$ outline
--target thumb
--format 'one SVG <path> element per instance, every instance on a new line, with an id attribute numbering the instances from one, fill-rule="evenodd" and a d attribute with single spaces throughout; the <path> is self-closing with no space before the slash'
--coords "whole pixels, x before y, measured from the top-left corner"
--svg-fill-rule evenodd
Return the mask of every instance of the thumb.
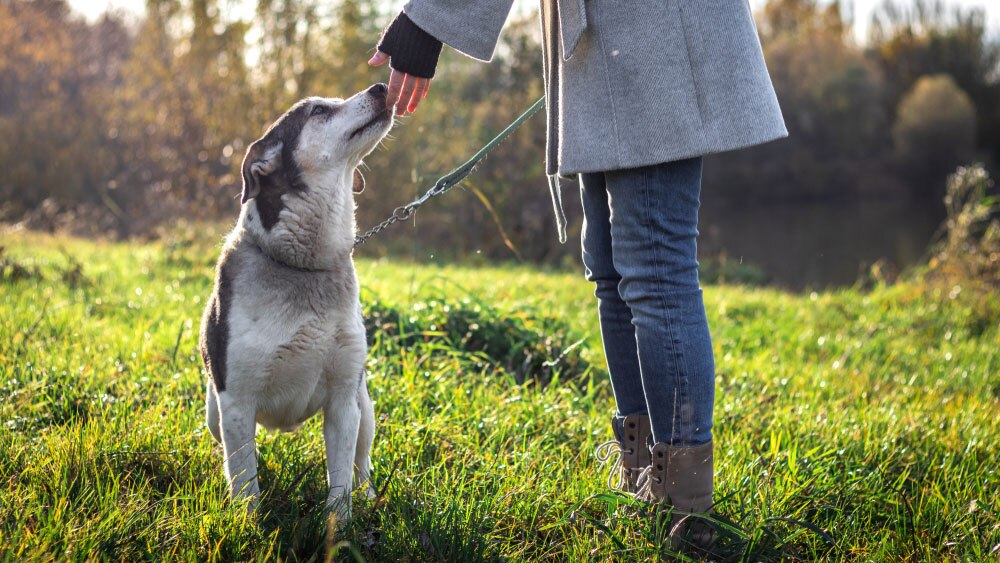
<path id="1" fill-rule="evenodd" d="M 382 66 L 388 61 L 390 57 L 386 54 L 380 51 L 376 51 L 376 52 L 368 62 L 369 66 Z"/>

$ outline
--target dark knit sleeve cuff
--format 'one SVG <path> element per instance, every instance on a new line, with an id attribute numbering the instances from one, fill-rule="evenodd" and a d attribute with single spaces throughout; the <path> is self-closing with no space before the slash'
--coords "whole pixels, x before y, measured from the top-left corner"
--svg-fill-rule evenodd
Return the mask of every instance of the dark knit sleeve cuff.
<path id="1" fill-rule="evenodd" d="M 443 43 L 412 22 L 404 12 L 400 12 L 396 18 L 386 29 L 378 45 L 378 50 L 390 56 L 390 66 L 395 70 L 419 77 L 426 78 L 433 78 Z"/>

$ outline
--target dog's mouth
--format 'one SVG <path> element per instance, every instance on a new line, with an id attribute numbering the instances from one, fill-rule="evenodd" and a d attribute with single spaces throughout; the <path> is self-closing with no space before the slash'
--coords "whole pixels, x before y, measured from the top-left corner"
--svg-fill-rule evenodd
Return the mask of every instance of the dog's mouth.
<path id="1" fill-rule="evenodd" d="M 364 132 L 371 127 L 380 122 L 384 121 L 387 117 L 391 119 L 391 114 L 388 109 L 383 109 L 375 114 L 371 119 L 355 130 L 350 134 L 349 138 L 352 139 Z"/>

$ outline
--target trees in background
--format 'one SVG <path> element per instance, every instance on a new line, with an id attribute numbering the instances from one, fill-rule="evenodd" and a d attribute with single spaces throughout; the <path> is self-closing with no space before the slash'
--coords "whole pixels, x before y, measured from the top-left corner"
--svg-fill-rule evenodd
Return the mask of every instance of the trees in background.
<path id="1" fill-rule="evenodd" d="M 306 95 L 345 96 L 386 76 L 365 65 L 381 28 L 393 14 L 378 0 L 256 0 L 247 14 L 224 14 L 220 0 L 148 0 L 145 18 L 130 24 L 111 14 L 91 24 L 72 14 L 63 0 L 0 0 L 0 214 L 16 219 L 48 200 L 49 207 L 71 211 L 93 229 L 126 235 L 144 232 L 172 217 L 211 218 L 235 216 L 240 178 L 238 169 L 246 146 L 295 100 Z M 791 135 L 789 139 L 737 153 L 714 156 L 706 171 L 706 190 L 736 200 L 805 200 L 915 195 L 938 205 L 945 176 L 955 162 L 974 158 L 1000 162 L 1000 44 L 989 39 L 981 11 L 951 9 L 933 0 L 916 0 L 904 6 L 887 1 L 876 13 L 866 45 L 858 45 L 838 2 L 811 0 L 771 0 L 757 16 L 765 52 Z M 360 199 L 359 225 L 371 225 L 420 192 L 502 128 L 542 93 L 537 16 L 516 17 L 505 31 L 496 61 L 486 66 L 446 49 L 432 90 L 416 117 L 403 119 L 384 151 L 369 158 L 369 189 Z M 548 261 L 577 251 L 554 243 L 543 170 L 544 128 L 540 116 L 495 151 L 466 186 L 421 211 L 419 243 L 404 226 L 377 242 L 385 252 L 421 243 L 446 253 Z"/>
<path id="2" fill-rule="evenodd" d="M 990 39 L 986 16 L 982 10 L 963 10 L 940 0 L 913 0 L 907 5 L 885 0 L 873 17 L 869 42 L 869 55 L 879 65 L 884 81 L 886 108 L 897 108 L 899 103 L 923 76 L 946 74 L 968 95 L 976 109 L 977 146 L 995 162 L 1000 162 L 1000 41 Z"/>
<path id="3" fill-rule="evenodd" d="M 839 3 L 814 0 L 771 0 L 757 16 L 766 56 L 790 134 L 788 139 L 742 152 L 718 156 L 706 170 L 706 180 L 736 195 L 749 192 L 753 197 L 771 199 L 835 199 L 910 195 L 929 198 L 935 205 L 944 194 L 945 178 L 959 160 L 977 159 L 1000 163 L 1000 43 L 988 37 L 984 12 L 950 7 L 940 0 L 914 0 L 908 6 L 887 0 L 875 11 L 867 45 L 858 45 Z M 931 116 L 909 99 L 907 109 L 899 105 L 925 76 L 948 75 L 954 87 Z M 952 143 L 968 137 L 965 100 L 971 100 L 974 107 L 975 146 L 934 144 L 918 138 L 934 128 Z M 929 101 L 927 88 L 915 95 Z M 945 133 L 940 128 L 953 126 L 959 129 Z M 941 94 L 941 83 L 931 89 Z"/>
<path id="4" fill-rule="evenodd" d="M 131 55 L 132 36 L 120 21 L 107 17 L 91 25 L 74 18 L 62 0 L 39 0 L 32 2 L 0 0 L 0 140 L 0 206 L 22 211 L 38 205 L 48 196 L 69 202 L 98 202 L 103 195 L 112 170 L 117 167 L 116 142 L 109 133 L 110 110 L 108 103 L 121 83 L 121 69 Z"/>
<path id="5" fill-rule="evenodd" d="M 757 16 L 765 55 L 789 133 L 788 139 L 746 151 L 717 156 L 706 168 L 706 181 L 736 197 L 749 193 L 751 197 L 769 200 L 804 200 L 851 197 L 861 194 L 880 194 L 897 189 L 892 172 L 886 169 L 887 132 L 891 116 L 883 104 L 882 83 L 876 65 L 853 43 L 851 23 L 844 18 L 838 4 L 806 0 L 771 0 Z"/>
<path id="6" fill-rule="evenodd" d="M 240 162 L 247 132 L 247 113 L 253 106 L 253 98 L 247 84 L 250 75 L 244 60 L 244 36 L 248 28 L 247 23 L 222 21 L 216 0 L 192 0 L 189 4 L 174 0 L 147 0 L 146 16 L 137 29 L 132 51 L 120 74 L 120 83 L 109 99 L 112 117 L 110 126 L 121 163 L 109 185 L 110 199 L 126 219 L 120 227 L 127 232 L 144 232 L 164 220 L 180 214 L 196 218 L 217 217 L 221 210 L 230 210 L 227 200 L 232 197 L 233 169 Z"/>

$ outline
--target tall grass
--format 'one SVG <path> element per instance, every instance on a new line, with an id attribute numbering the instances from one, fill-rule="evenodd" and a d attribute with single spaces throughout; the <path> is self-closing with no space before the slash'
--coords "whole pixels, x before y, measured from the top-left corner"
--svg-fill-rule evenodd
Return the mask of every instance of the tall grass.
<path id="1" fill-rule="evenodd" d="M 613 401 L 603 362 L 590 286 L 579 277 L 517 269 L 462 269 L 359 260 L 371 347 L 368 369 L 379 424 L 374 449 L 376 500 L 355 499 L 355 522 L 337 534 L 324 513 L 325 479 L 321 426 L 315 419 L 293 434 L 258 432 L 263 514 L 248 517 L 244 505 L 228 501 L 219 450 L 203 426 L 203 377 L 196 351 L 197 323 L 209 290 L 217 246 L 198 237 L 161 243 L 112 244 L 18 233 L 4 235 L 0 357 L 0 559 L 408 560 L 412 561 L 637 560 L 669 556 L 664 523 L 641 504 L 609 491 L 592 449 L 608 437 Z M 718 366 L 716 418 L 718 559 L 983 560 L 1000 554 L 1000 450 L 1000 297 L 952 285 L 910 283 L 808 295 L 724 286 L 707 287 L 706 298 Z"/>

